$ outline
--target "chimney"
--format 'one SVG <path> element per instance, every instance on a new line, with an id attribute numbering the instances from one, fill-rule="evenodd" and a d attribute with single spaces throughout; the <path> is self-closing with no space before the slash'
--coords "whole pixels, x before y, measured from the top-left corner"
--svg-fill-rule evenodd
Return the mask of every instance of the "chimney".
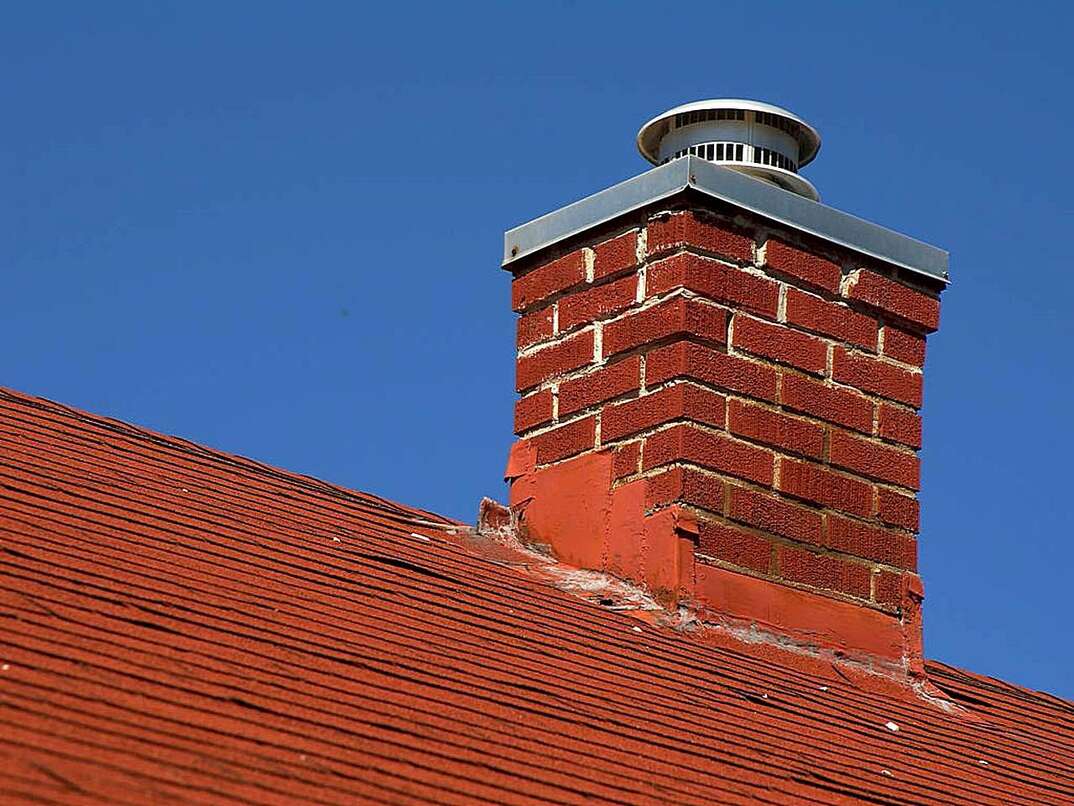
<path id="1" fill-rule="evenodd" d="M 512 305 L 518 318 L 515 433 L 507 470 L 512 511 L 530 541 L 545 545 L 564 562 L 633 580 L 670 607 L 691 607 L 702 620 L 753 640 L 769 640 L 916 675 L 921 669 L 921 583 L 917 573 L 919 459 L 925 339 L 938 325 L 940 292 L 948 282 L 946 252 L 818 203 L 816 189 L 797 172 L 816 155 L 821 140 L 812 126 L 784 109 L 759 102 L 723 99 L 678 106 L 643 125 L 636 142 L 643 156 L 658 167 L 505 233 L 504 267 L 513 274 Z"/>

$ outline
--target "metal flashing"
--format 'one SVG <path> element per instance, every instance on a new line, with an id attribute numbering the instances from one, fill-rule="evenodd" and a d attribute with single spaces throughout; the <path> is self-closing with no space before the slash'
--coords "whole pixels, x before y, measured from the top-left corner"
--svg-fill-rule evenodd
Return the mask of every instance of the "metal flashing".
<path id="1" fill-rule="evenodd" d="M 948 255 L 946 251 L 873 223 L 694 156 L 684 156 L 514 228 L 505 233 L 503 267 L 507 266 L 554 244 L 621 216 L 691 189 L 789 227 L 943 283 L 948 283 Z"/>

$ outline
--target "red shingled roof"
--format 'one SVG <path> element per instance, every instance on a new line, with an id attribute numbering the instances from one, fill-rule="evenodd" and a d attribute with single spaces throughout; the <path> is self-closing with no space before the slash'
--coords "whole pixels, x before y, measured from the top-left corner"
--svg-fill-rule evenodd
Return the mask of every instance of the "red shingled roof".
<path id="1" fill-rule="evenodd" d="M 1056 698 L 934 663 L 928 666 L 934 697 L 887 679 L 778 649 L 652 626 L 564 592 L 525 571 L 523 558 L 427 513 L 12 392 L 0 396 L 0 801 L 74 804 L 167 802 L 348 803 L 360 802 L 529 803 L 762 802 L 1068 803 L 1074 800 L 1074 706 Z"/>

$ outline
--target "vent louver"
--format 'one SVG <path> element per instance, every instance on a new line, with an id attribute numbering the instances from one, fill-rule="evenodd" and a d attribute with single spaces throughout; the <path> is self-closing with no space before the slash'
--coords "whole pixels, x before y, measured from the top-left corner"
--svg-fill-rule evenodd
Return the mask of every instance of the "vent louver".
<path id="1" fill-rule="evenodd" d="M 798 174 L 800 168 L 812 161 L 820 147 L 820 136 L 813 127 L 789 111 L 764 103 L 740 99 L 714 99 L 691 103 L 671 109 L 648 122 L 640 130 L 637 139 L 639 152 L 656 166 L 689 154 L 723 165 L 813 200 L 820 197 L 812 184 Z"/>

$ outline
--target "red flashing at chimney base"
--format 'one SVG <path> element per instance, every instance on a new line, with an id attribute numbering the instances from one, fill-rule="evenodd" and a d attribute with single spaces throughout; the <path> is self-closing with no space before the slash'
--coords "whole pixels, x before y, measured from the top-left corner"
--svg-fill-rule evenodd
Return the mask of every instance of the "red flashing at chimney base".
<path id="1" fill-rule="evenodd" d="M 938 289 L 904 281 L 894 268 L 863 264 L 852 252 L 772 230 L 760 219 L 721 217 L 714 208 L 657 213 L 609 239 L 601 236 L 565 255 L 516 267 L 514 308 L 537 327 L 519 326 L 517 434 L 508 467 L 511 506 L 529 541 L 547 544 L 561 561 L 583 568 L 601 570 L 643 585 L 668 607 L 687 602 L 707 620 L 733 630 L 912 671 L 920 667 L 920 580 L 915 574 L 921 391 L 925 336 L 938 325 Z"/>

